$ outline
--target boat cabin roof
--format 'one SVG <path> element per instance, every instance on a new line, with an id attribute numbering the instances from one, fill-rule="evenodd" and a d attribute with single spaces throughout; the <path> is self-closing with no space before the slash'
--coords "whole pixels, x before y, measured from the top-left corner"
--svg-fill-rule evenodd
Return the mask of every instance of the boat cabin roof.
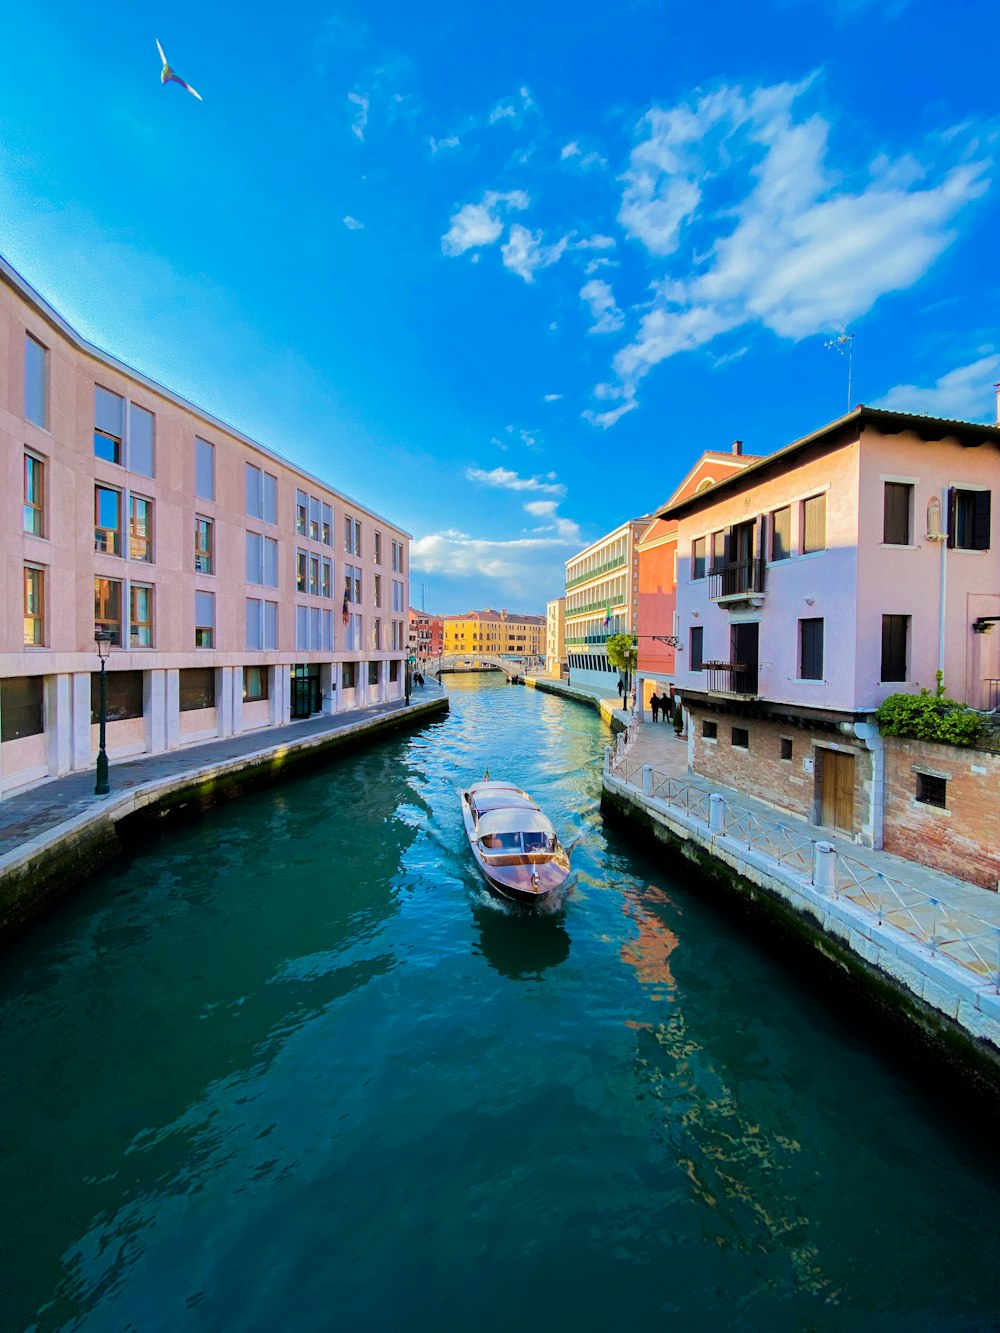
<path id="1" fill-rule="evenodd" d="M 535 802 L 523 791 L 515 787 L 497 783 L 479 784 L 472 792 L 472 802 L 476 811 L 480 813 L 503 808 L 523 810 L 533 810 L 537 808 Z"/>
<path id="2" fill-rule="evenodd" d="M 555 831 L 551 823 L 542 812 L 534 808 L 516 807 L 490 810 L 483 814 L 477 823 L 477 836 L 481 839 L 488 836 L 520 832 L 531 833 L 540 833 L 554 837 Z"/>

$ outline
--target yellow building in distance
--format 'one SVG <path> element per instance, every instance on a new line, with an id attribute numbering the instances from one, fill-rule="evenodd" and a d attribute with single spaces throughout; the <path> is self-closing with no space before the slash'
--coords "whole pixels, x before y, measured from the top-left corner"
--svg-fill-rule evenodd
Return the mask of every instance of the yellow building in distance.
<path id="1" fill-rule="evenodd" d="M 452 654 L 473 658 L 478 654 L 522 658 L 536 658 L 545 655 L 546 618 L 542 616 L 536 616 L 486 609 L 462 614 L 442 617 L 442 651 L 444 655 Z"/>

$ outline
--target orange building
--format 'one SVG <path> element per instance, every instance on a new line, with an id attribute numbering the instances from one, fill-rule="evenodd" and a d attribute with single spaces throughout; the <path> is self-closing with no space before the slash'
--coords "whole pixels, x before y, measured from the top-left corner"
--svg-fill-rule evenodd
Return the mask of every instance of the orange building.
<path id="1" fill-rule="evenodd" d="M 675 647 L 664 641 L 676 636 L 677 520 L 656 517 L 648 524 L 637 542 L 638 564 L 638 596 L 637 629 L 639 651 L 637 699 L 644 708 L 653 693 L 665 693 L 673 683 L 675 671 Z M 758 458 L 742 454 L 742 441 L 735 441 L 729 453 L 706 451 L 674 492 L 667 504 L 675 504 L 732 476 Z"/>

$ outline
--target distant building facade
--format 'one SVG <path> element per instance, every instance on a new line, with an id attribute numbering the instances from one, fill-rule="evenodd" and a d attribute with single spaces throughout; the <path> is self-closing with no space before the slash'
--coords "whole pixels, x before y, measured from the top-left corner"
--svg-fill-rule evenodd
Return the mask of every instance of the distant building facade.
<path id="1" fill-rule="evenodd" d="M 564 668 L 568 671 L 566 660 L 565 635 L 565 596 L 548 601 L 546 609 L 546 631 L 545 668 L 548 675 L 555 678 L 561 678 Z"/>
<path id="2" fill-rule="evenodd" d="M 463 614 L 442 617 L 442 652 L 447 655 L 473 656 L 477 653 L 504 657 L 538 659 L 544 654 L 545 618 L 500 610 L 486 609 L 481 611 L 474 610 Z"/>
<path id="3" fill-rule="evenodd" d="M 968 752 L 937 745 L 933 761 L 914 743 L 880 736 L 872 713 L 890 694 L 934 691 L 940 677 L 949 695 L 980 710 L 996 706 L 1000 676 L 1000 550 L 992 495 L 1000 486 L 1000 428 L 861 408 L 730 476 L 666 506 L 658 517 L 678 525 L 677 622 L 683 646 L 674 675 L 689 719 L 689 760 L 692 770 L 849 836 L 961 874 L 963 863 L 978 865 L 979 881 L 997 887 L 996 811 L 1000 803 L 1000 766 L 985 758 L 970 767 Z M 982 779 L 977 797 L 971 775 Z"/>
<path id="4" fill-rule="evenodd" d="M 605 689 L 612 696 L 617 686 L 618 674 L 608 663 L 605 644 L 611 634 L 636 631 L 638 615 L 638 542 L 650 523 L 650 515 L 625 522 L 566 562 L 565 639 L 570 682 Z"/>
<path id="5" fill-rule="evenodd" d="M 441 631 L 441 620 L 423 611 L 409 608 L 409 634 L 408 643 L 410 656 L 419 664 L 424 664 L 430 659 L 440 655 Z"/>
<path id="6" fill-rule="evenodd" d="M 409 536 L 401 528 L 83 340 L 13 269 L 0 259 L 0 455 L 5 483 L 0 488 L 4 595 L 0 602 L 0 794 L 93 765 L 97 748 L 97 629 L 112 636 L 107 675 L 107 743 L 110 760 L 162 751 L 402 696 L 407 638 Z"/>

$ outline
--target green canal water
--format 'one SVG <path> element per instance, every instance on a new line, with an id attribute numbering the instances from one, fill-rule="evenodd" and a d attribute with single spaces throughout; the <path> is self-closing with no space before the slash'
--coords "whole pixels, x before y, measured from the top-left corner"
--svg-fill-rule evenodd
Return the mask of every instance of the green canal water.
<path id="1" fill-rule="evenodd" d="M 491 678 L 449 677 L 452 715 L 431 726 L 165 832 L 110 869 L 6 948 L 0 985 L 0 1328 L 6 1330 L 517 1330 L 972 1330 L 997 1328 L 997 1164 L 964 1128 L 960 1108 L 930 1104 L 915 1076 L 737 928 L 705 905 L 678 867 L 646 858 L 601 822 L 599 766 L 606 732 L 590 710 Z M 561 915 L 541 922 L 507 913 L 482 893 L 467 852 L 455 789 L 488 766 L 531 790 L 573 848 L 576 883 Z"/>

